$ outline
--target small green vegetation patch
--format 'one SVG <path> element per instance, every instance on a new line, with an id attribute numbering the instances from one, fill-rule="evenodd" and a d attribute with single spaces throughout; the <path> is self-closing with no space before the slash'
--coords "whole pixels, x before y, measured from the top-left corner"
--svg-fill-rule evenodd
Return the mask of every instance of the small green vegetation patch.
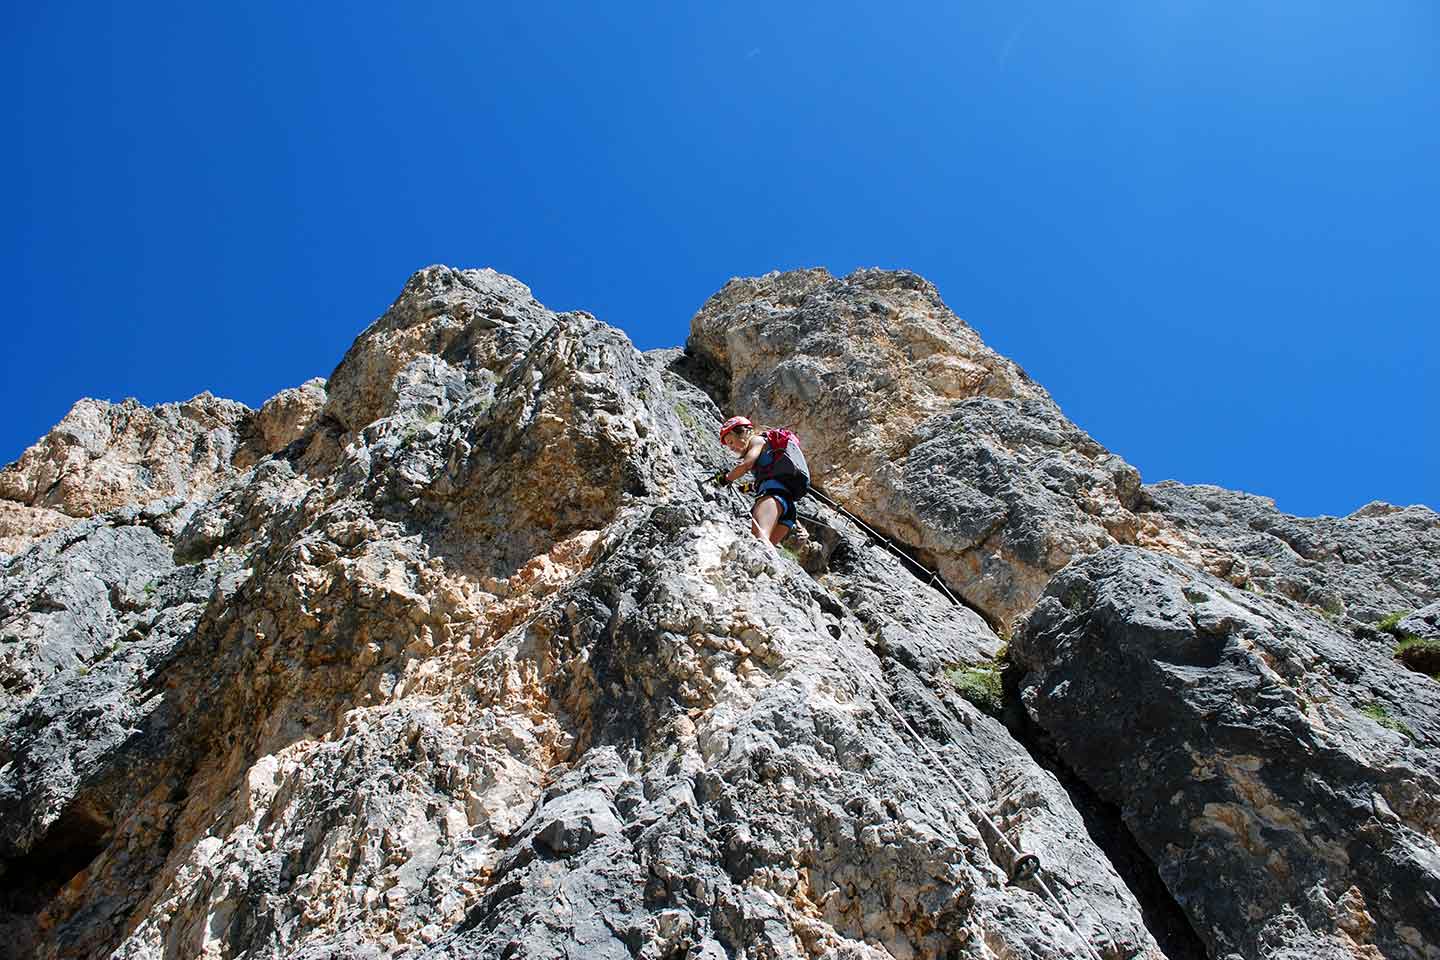
<path id="1" fill-rule="evenodd" d="M 1086 584 L 1082 582 L 1076 582 L 1067 587 L 1061 599 L 1062 605 L 1070 612 L 1088 604 L 1090 600 L 1090 592 Z"/>
<path id="2" fill-rule="evenodd" d="M 1396 634 L 1399 622 L 1407 616 L 1409 611 L 1394 611 L 1381 619 L 1376 625 L 1379 630 Z"/>
<path id="3" fill-rule="evenodd" d="M 1394 657 L 1410 670 L 1428 675 L 1440 682 L 1440 642 L 1419 637 L 1400 628 L 1399 623 L 1408 615 L 1409 611 L 1395 611 L 1382 618 L 1376 625 L 1378 630 L 1390 634 L 1396 641 L 1393 651 Z"/>
<path id="4" fill-rule="evenodd" d="M 992 715 L 999 716 L 1003 707 L 1002 664 L 995 662 L 988 662 L 972 666 L 954 668 L 946 672 L 946 677 L 963 697 L 982 710 Z"/>
<path id="5" fill-rule="evenodd" d="M 1404 723 L 1391 716 L 1380 703 L 1372 703 L 1361 708 L 1361 712 L 1378 723 L 1383 727 L 1400 733 L 1413 739 L 1414 735 Z"/>

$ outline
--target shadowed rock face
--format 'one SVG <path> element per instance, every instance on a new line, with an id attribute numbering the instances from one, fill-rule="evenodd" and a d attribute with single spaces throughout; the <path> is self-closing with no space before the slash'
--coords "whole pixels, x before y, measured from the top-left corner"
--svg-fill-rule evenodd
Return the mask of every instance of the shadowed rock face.
<path id="1" fill-rule="evenodd" d="M 1440 685 L 1393 662 L 1385 644 L 1357 638 L 1167 558 L 1136 549 L 1115 547 L 1074 563 L 1054 579 L 1011 648 L 1026 672 L 1021 689 L 1026 710 L 1078 772 L 1116 806 L 1215 955 L 1429 957 L 1440 947 L 1438 847 L 1440 828 Z"/>
<path id="2" fill-rule="evenodd" d="M 1137 902 L 1059 783 L 996 718 L 961 697 L 948 675 L 1003 653 L 986 617 L 950 604 L 844 519 L 810 503 L 795 555 L 772 552 L 749 535 L 745 500 L 704 480 L 731 459 L 714 438 L 722 416 L 711 396 L 800 431 L 817 477 L 867 520 L 914 543 L 995 624 L 1038 608 L 1014 643 L 1030 725 L 1120 816 L 1214 955 L 1267 957 L 1348 948 L 1359 956 L 1427 957 L 1436 866 L 1434 681 L 1391 662 L 1388 635 L 1329 622 L 1279 576 L 1360 597 L 1349 572 L 1382 578 L 1409 609 L 1432 595 L 1435 558 L 1403 559 L 1406 537 L 1430 537 L 1425 512 L 1372 510 L 1343 522 L 1344 560 L 1306 553 L 1283 514 L 1264 521 L 1302 559 L 1272 568 L 1263 601 L 1173 559 L 1113 544 L 1142 537 L 1206 566 L 1255 554 L 1233 517 L 1206 534 L 1182 488 L 1141 488 L 1137 473 L 1078 430 L 1015 365 L 989 351 L 914 274 L 863 271 L 839 281 L 813 270 L 730 283 L 695 316 L 690 351 L 637 352 L 622 333 L 586 314 L 548 312 L 519 281 L 491 272 L 426 267 L 325 380 L 283 392 L 245 419 L 230 459 L 185 488 L 118 487 L 113 504 L 17 552 L 0 570 L 0 955 L 26 957 L 818 958 L 1070 958 L 1085 950 L 1034 881 L 1009 884 L 1014 845 L 1041 854 L 1046 882 L 1105 960 L 1164 957 Z M 1199 943 L 1166 937 L 1172 958 L 1199 956 Z M 144 449 L 177 452 L 188 426 Z M 935 769 L 933 750 L 979 806 Z"/>

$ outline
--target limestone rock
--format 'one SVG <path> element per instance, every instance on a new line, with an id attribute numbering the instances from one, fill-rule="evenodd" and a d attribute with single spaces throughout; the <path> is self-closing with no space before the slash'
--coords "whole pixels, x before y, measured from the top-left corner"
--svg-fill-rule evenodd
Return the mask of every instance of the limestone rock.
<path id="1" fill-rule="evenodd" d="M 556 956 L 830 956 L 938 957 L 985 948 L 1013 956 L 1070 956 L 1082 949 L 1055 913 L 1030 891 L 1006 885 L 1003 849 L 977 827 L 965 803 L 881 709 L 867 676 L 896 687 L 898 701 L 970 783 L 983 805 L 1029 845 L 1045 849 L 1087 936 L 1111 939 L 1116 956 L 1158 956 L 1127 890 L 1090 844 L 1074 831 L 1078 816 L 1057 783 L 1032 763 L 997 723 L 894 661 L 879 660 L 863 646 L 864 630 L 843 606 L 789 561 L 780 561 L 735 524 L 694 503 L 657 507 L 582 578 L 544 632 L 556 666 L 584 660 L 560 706 L 586 723 L 579 731 L 582 762 L 559 778 L 498 864 L 491 890 L 456 930 L 421 955 L 429 957 Z"/>
<path id="2" fill-rule="evenodd" d="M 96 938 L 109 939 L 100 917 L 125 909 L 124 903 L 85 899 L 92 864 L 118 832 L 127 836 L 115 853 L 131 876 L 146 877 L 162 870 L 168 850 L 166 830 L 186 786 L 185 766 L 167 762 L 179 745 L 174 733 L 195 703 L 183 704 L 163 692 L 204 611 L 221 569 L 214 564 L 176 568 L 161 537 L 144 525 L 120 526 L 96 519 L 83 521 L 7 563 L 0 584 L 0 681 L 4 688 L 0 732 L 0 956 L 92 956 Z M 85 904 L 89 919 L 48 935 L 43 919 L 46 909 L 70 897 Z"/>
<path id="3" fill-rule="evenodd" d="M 116 526 L 96 520 L 76 525 L 7 564 L 0 585 L 0 702 L 8 712 L 54 676 L 87 669 L 129 639 L 136 621 L 132 614 L 147 607 L 160 579 L 174 570 L 169 547 L 160 536 L 145 526 Z"/>
<path id="4" fill-rule="evenodd" d="M 43 538 L 76 522 L 75 518 L 48 508 L 29 507 L 9 500 L 0 499 L 0 558 L 18 553 L 35 541 Z"/>
<path id="5" fill-rule="evenodd" d="M 1440 685 L 1393 662 L 1385 642 L 1352 635 L 1167 558 L 1134 548 L 1114 547 L 1073 563 L 1054 579 L 1012 645 L 1012 654 L 1027 672 L 1021 685 L 1024 707 L 1074 769 L 1115 806 L 1214 955 L 1432 957 L 1440 940 L 1440 859 Z"/>
<path id="6" fill-rule="evenodd" d="M 636 351 L 624 334 L 584 313 L 551 313 L 519 282 L 492 272 L 426 267 L 355 342 L 329 379 L 277 394 L 257 415 L 220 401 L 156 407 L 94 405 L 0 474 L 11 513 L 42 538 L 0 564 L 0 956 L 42 958 L 528 958 L 1028 960 L 1170 958 L 1213 956 L 1430 956 L 1436 876 L 1436 683 L 1391 659 L 1394 638 L 1366 624 L 1434 599 L 1433 513 L 1373 505 L 1344 520 L 1287 518 L 1267 506 L 1165 485 L 1142 489 L 1137 472 L 1077 429 L 1013 363 L 993 353 L 912 273 L 799 271 L 729 284 L 696 315 L 689 350 Z M 705 479 L 733 459 L 717 444 L 718 402 L 800 429 L 819 479 L 865 518 L 917 548 L 977 609 L 952 605 L 934 585 L 835 511 L 806 500 L 792 556 L 749 536 L 746 499 Z M 1038 601 L 1004 675 L 1004 709 L 977 708 L 951 680 L 960 671 L 1006 667 L 1000 628 Z M 1234 578 L 1243 567 L 1264 597 L 1124 544 L 1139 539 Z M 1010 882 L 1018 849 L 1040 855 L 1040 878 Z"/>
<path id="7" fill-rule="evenodd" d="M 78 519 L 173 496 L 200 499 L 238 473 L 237 467 L 256 458 L 260 452 L 253 436 L 254 413 L 242 404 L 214 397 L 207 392 L 185 402 L 146 407 L 131 399 L 118 404 L 92 399 L 81 399 L 55 428 L 0 472 L 0 499 L 43 512 L 8 513 L 12 523 L 25 524 L 9 535 L 12 554 L 60 525 L 55 513 Z"/>
<path id="8" fill-rule="evenodd" d="M 1395 648 L 1395 658 L 1409 669 L 1428 676 L 1440 683 L 1440 600 L 1412 612 L 1398 621 L 1391 632 L 1398 642 Z"/>
<path id="9" fill-rule="evenodd" d="M 1009 884 L 1013 842 L 1042 851 L 1046 879 L 1107 959 L 1162 956 L 1134 900 L 1063 789 L 999 723 L 958 696 L 943 671 L 999 653 L 1000 641 L 980 616 L 955 608 L 832 513 L 813 518 L 811 572 L 749 536 L 743 499 L 702 482 L 727 457 L 713 438 L 720 411 L 681 375 L 675 353 L 639 354 L 622 334 L 584 314 L 550 314 L 506 277 L 433 268 L 413 277 L 395 308 L 360 338 L 327 384 L 325 413 L 278 451 L 233 474 L 200 502 L 184 496 L 87 520 L 5 563 L 2 592 L 11 709 L 0 717 L 0 837 L 6 949 L 37 958 L 645 956 L 1071 957 L 1083 948 L 1035 883 Z M 934 766 L 933 752 L 965 786 L 975 806 Z"/>
<path id="10" fill-rule="evenodd" d="M 1428 641 L 1440 643 L 1440 600 L 1413 611 L 1398 621 L 1397 630 L 1402 636 L 1412 636 Z"/>
<path id="11" fill-rule="evenodd" d="M 414 274 L 389 310 L 359 336 L 328 380 L 325 413 L 352 434 L 378 419 L 391 414 L 407 394 L 397 379 L 411 362 L 419 358 L 479 378 L 481 370 L 498 375 L 512 359 L 553 324 L 553 315 L 534 299 L 529 289 L 515 279 L 488 269 L 462 271 L 434 265 Z M 438 413 L 439 404 L 421 399 L 415 404 L 421 413 Z"/>
<path id="12" fill-rule="evenodd" d="M 1409 611 L 1440 598 L 1440 515 L 1426 506 L 1397 507 L 1374 502 L 1347 517 L 1300 518 L 1279 512 L 1270 499 L 1208 485 L 1185 485 L 1168 481 L 1144 487 L 1147 508 L 1143 513 L 1138 544 L 1176 556 L 1239 587 L 1287 598 L 1335 618 L 1344 617 L 1372 624 L 1391 613 Z"/>
<path id="13" fill-rule="evenodd" d="M 256 426 L 262 438 L 265 450 L 270 453 L 279 452 L 304 435 L 315 425 L 322 413 L 327 399 L 324 379 L 313 378 L 300 386 L 283 390 L 267 400 L 256 416 Z"/>
<path id="14" fill-rule="evenodd" d="M 1052 574 L 1072 558 L 1134 537 L 1139 474 L 1068 421 L 1045 391 L 1012 362 L 988 349 L 976 333 L 947 308 L 931 284 L 906 271 L 860 270 L 839 280 L 818 269 L 732 281 L 707 301 L 692 321 L 687 350 L 700 362 L 719 369 L 720 400 L 761 423 L 790 426 L 800 434 L 819 485 L 872 524 L 918 549 L 964 597 L 1002 626 L 1030 607 Z"/>

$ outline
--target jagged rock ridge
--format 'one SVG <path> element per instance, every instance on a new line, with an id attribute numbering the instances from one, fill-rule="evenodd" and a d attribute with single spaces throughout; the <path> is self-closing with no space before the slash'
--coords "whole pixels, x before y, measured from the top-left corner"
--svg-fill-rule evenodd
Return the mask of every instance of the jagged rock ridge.
<path id="1" fill-rule="evenodd" d="M 687 351 L 636 352 L 624 335 L 585 313 L 552 314 L 519 282 L 489 270 L 421 270 L 326 379 L 280 394 L 256 413 L 232 404 L 197 446 L 189 413 L 124 407 L 127 423 L 150 417 L 149 440 L 114 424 L 77 443 L 76 413 L 0 476 L 19 520 L 0 584 L 0 854 L 8 950 L 43 957 L 1072 957 L 1084 949 L 1032 883 L 1008 884 L 1009 855 L 875 699 L 875 682 L 1016 843 L 1043 856 L 1046 878 L 1102 957 L 1436 956 L 1435 708 L 1434 681 L 1395 664 L 1373 622 L 1440 597 L 1440 528 L 1433 511 L 1375 506 L 1343 521 L 1287 518 L 1265 503 L 1217 489 L 1141 485 L 1138 473 L 1066 420 L 1046 393 L 954 316 L 927 282 L 903 271 L 797 272 L 731 282 L 696 314 Z M 772 553 L 747 534 L 742 501 L 703 482 L 723 462 L 715 401 L 800 430 L 818 479 L 858 513 L 936 565 L 976 612 L 952 607 L 840 517 L 813 509 L 797 557 Z M 1071 798 L 1016 734 L 1111 803 L 1196 933 L 1159 929 L 1089 833 Z M 957 693 L 949 672 L 994 661 L 1003 641 L 1015 629 L 1010 728 Z M 119 409 L 82 401 L 91 420 Z"/>

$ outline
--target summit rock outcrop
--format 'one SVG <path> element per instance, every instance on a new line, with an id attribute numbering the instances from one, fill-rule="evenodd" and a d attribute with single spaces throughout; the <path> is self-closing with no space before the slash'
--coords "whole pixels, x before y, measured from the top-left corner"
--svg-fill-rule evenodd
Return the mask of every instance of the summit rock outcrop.
<path id="1" fill-rule="evenodd" d="M 1033 604 L 1051 576 L 1074 557 L 1134 539 L 1140 474 L 1065 418 L 1046 391 L 1013 362 L 988 349 L 976 332 L 951 312 L 930 283 L 908 271 L 860 270 L 840 280 L 820 269 L 733 280 L 707 301 L 693 320 L 689 348 L 702 363 L 717 369 L 725 401 L 762 421 L 804 425 L 808 458 L 828 491 L 933 562 L 963 597 L 1003 627 Z"/>
<path id="2" fill-rule="evenodd" d="M 552 313 L 513 277 L 438 266 L 419 271 L 325 378 L 282 392 L 256 412 L 212 398 L 156 408 L 88 402 L 0 475 L 17 530 L 0 574 L 0 952 L 17 957 L 385 958 L 944 958 L 1435 956 L 1437 681 L 1394 662 L 1380 619 L 1436 600 L 1435 513 L 1373 506 L 1343 520 L 1288 518 L 1263 501 L 1211 488 L 1153 485 L 1070 422 L 1043 390 L 951 313 L 930 284 L 911 273 L 800 271 L 729 283 L 698 311 L 686 349 L 640 353 L 620 331 L 583 312 Z M 730 460 L 714 433 L 732 411 L 799 430 L 818 482 L 867 525 L 896 539 L 914 559 L 901 559 L 844 515 L 807 501 L 793 551 L 776 553 L 749 535 L 746 500 L 706 479 Z M 1039 874 L 1017 873 L 1019 851 L 1039 855 Z M 991 682 L 988 699 L 960 679 Z"/>

